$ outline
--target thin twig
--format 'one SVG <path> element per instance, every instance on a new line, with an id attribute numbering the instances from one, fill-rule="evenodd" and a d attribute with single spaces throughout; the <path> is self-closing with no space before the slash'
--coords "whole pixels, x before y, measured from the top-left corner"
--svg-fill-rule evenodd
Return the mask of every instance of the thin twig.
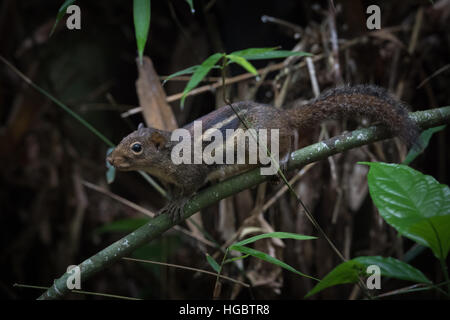
<path id="1" fill-rule="evenodd" d="M 113 298 L 127 300 L 142 300 L 142 299 L 131 297 L 124 296 L 111 294 L 107 294 L 98 292 L 93 292 L 78 290 L 72 290 L 69 292 L 80 294 L 90 295 L 101 296 L 109 298 Z M 39 286 L 20 284 L 17 283 L 13 284 L 13 287 L 17 287 L 34 289 L 47 290 L 49 289 L 49 287 Z"/>
<path id="2" fill-rule="evenodd" d="M 277 24 L 284 27 L 288 27 L 288 28 L 293 30 L 294 32 L 294 39 L 299 39 L 303 31 L 301 27 L 295 24 L 282 19 L 266 15 L 262 15 L 264 16 L 261 16 L 261 21 L 264 23 L 271 22 L 269 23 Z"/>
<path id="3" fill-rule="evenodd" d="M 131 261 L 140 262 L 159 265 L 187 270 L 193 271 L 206 274 L 211 275 L 215 277 L 217 276 L 217 273 L 212 272 L 205 270 L 197 268 L 190 267 L 179 265 L 148 260 L 138 259 L 126 257 L 124 257 L 121 259 Z M 222 275 L 219 275 L 219 277 L 235 283 L 241 285 L 245 287 L 250 287 L 250 285 L 241 281 Z"/>
<path id="4" fill-rule="evenodd" d="M 177 76 L 171 78 L 170 81 L 181 81 L 185 82 L 190 80 L 191 78 L 191 76 Z M 222 78 L 218 77 L 214 77 L 210 76 L 208 77 L 204 77 L 202 80 L 202 82 L 216 82 L 220 80 Z M 164 81 L 165 80 L 171 76 L 159 76 L 159 79 Z"/>
<path id="5" fill-rule="evenodd" d="M 151 218 L 155 217 L 155 213 L 126 199 L 115 194 L 107 190 L 84 180 L 83 179 L 82 184 L 87 187 L 103 194 L 143 214 Z M 217 248 L 217 245 L 212 242 L 197 235 L 190 231 L 183 228 L 179 226 L 175 226 L 174 229 L 207 245 L 213 248 Z"/>
<path id="6" fill-rule="evenodd" d="M 262 207 L 262 212 L 266 211 L 282 196 L 288 189 L 287 185 L 283 185 L 283 187 L 278 190 L 276 194 L 265 203 Z M 289 182 L 290 185 L 293 185 L 311 169 L 315 164 L 316 163 L 311 163 L 302 168 Z"/>
<path id="7" fill-rule="evenodd" d="M 430 80 L 441 73 L 449 69 L 450 68 L 450 64 L 448 64 L 440 68 L 431 75 L 422 81 L 417 87 L 418 90 L 420 88 Z"/>
<path id="8" fill-rule="evenodd" d="M 411 56 L 413 54 L 417 45 L 418 40 L 420 31 L 422 25 L 423 17 L 423 8 L 421 7 L 417 10 L 415 21 L 408 48 L 408 52 Z"/>
<path id="9" fill-rule="evenodd" d="M 126 199 L 113 193 L 106 189 L 100 187 L 94 184 L 84 180 L 83 179 L 82 184 L 88 188 L 94 190 L 107 196 L 123 204 L 124 205 L 129 207 L 151 218 L 155 217 L 155 213 Z"/>
<path id="10" fill-rule="evenodd" d="M 438 287 L 442 285 L 448 284 L 448 282 L 444 282 L 444 283 L 437 285 L 433 285 L 422 283 L 416 284 L 406 287 L 398 289 L 382 294 L 379 295 L 375 297 L 376 299 L 396 295 L 421 291 L 434 289 L 440 292 L 446 296 L 449 297 L 449 296 L 445 291 Z"/>
<path id="11" fill-rule="evenodd" d="M 336 26 L 336 12 L 333 1 L 329 0 L 329 4 L 328 21 L 330 32 L 330 38 L 332 50 L 332 56 L 331 54 L 332 59 L 331 61 L 333 69 L 334 78 L 335 82 L 339 84 L 342 83 L 342 79 L 341 70 L 339 59 L 339 51 L 338 38 Z"/>

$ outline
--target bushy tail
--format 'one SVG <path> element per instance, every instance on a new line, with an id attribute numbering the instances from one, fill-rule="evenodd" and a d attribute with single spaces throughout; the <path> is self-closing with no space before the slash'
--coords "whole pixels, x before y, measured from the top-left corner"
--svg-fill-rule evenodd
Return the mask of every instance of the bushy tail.
<path id="1" fill-rule="evenodd" d="M 292 122 L 292 125 L 300 129 L 317 125 L 321 122 L 328 119 L 347 118 L 352 119 L 362 116 L 367 117 L 374 121 L 378 121 L 385 125 L 393 134 L 398 136 L 410 147 L 417 146 L 420 129 L 416 125 L 408 116 L 408 109 L 405 104 L 393 98 L 385 89 L 371 85 L 358 85 L 353 87 L 347 86 L 339 87 L 325 92 L 314 102 L 304 106 L 288 110 L 288 115 Z"/>

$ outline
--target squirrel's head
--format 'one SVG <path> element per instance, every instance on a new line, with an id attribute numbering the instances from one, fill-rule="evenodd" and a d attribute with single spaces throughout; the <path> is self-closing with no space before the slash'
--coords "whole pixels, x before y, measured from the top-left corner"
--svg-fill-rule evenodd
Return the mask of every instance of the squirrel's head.
<path id="1" fill-rule="evenodd" d="M 145 128 L 141 123 L 137 130 L 125 137 L 107 157 L 107 161 L 117 169 L 122 171 L 139 170 L 146 170 L 155 168 L 162 161 L 167 158 L 168 143 L 170 142 L 170 134 L 169 132 L 152 128 Z"/>

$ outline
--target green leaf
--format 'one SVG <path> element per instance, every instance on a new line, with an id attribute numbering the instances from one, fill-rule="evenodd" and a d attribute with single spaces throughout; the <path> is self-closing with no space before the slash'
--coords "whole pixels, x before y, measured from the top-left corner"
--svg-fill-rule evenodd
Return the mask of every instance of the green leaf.
<path id="1" fill-rule="evenodd" d="M 233 250 L 235 250 L 245 254 L 250 255 L 275 265 L 279 266 L 292 272 L 308 278 L 313 279 L 318 281 L 319 280 L 313 277 L 305 274 L 304 274 L 285 263 L 263 252 L 250 248 L 243 246 L 237 245 L 233 245 L 228 249 Z"/>
<path id="2" fill-rule="evenodd" d="M 226 259 L 224 262 L 224 264 L 232 262 L 239 260 L 241 260 L 246 258 L 250 255 L 247 254 L 245 255 L 243 255 L 229 259 Z"/>
<path id="3" fill-rule="evenodd" d="M 421 134 L 419 138 L 419 147 L 417 148 L 412 148 L 409 152 L 402 164 L 407 165 L 408 165 L 419 155 L 426 149 L 433 134 L 442 130 L 445 129 L 446 125 L 442 125 L 442 126 L 435 127 L 424 130 Z"/>
<path id="4" fill-rule="evenodd" d="M 115 178 L 116 171 L 115 167 L 111 165 L 108 161 L 106 161 L 106 165 L 107 169 L 106 175 L 107 183 L 110 184 L 114 182 Z M 106 152 L 106 157 L 112 152 L 114 148 L 112 147 L 110 148 L 108 148 Z"/>
<path id="5" fill-rule="evenodd" d="M 445 260 L 450 249 L 450 214 L 442 216 L 436 216 L 425 219 L 410 226 L 409 231 L 413 236 L 410 237 L 420 244 L 431 248 L 436 257 Z M 450 197 L 450 191 L 447 196 Z"/>
<path id="6" fill-rule="evenodd" d="M 181 75 L 190 74 L 194 73 L 200 66 L 199 65 L 195 65 L 190 67 L 189 67 L 180 71 L 174 73 L 170 75 L 163 81 L 162 85 L 166 84 L 165 83 L 173 78 Z"/>
<path id="7" fill-rule="evenodd" d="M 257 76 L 258 74 L 258 73 L 255 67 L 249 62 L 244 58 L 239 56 L 230 54 L 231 55 L 226 55 L 227 58 L 233 62 L 238 64 L 251 73 Z"/>
<path id="8" fill-rule="evenodd" d="M 133 13 L 135 29 L 135 33 L 137 42 L 138 52 L 141 63 L 142 61 L 143 54 L 148 35 L 150 24 L 151 9 L 150 0 L 133 0 Z"/>
<path id="9" fill-rule="evenodd" d="M 379 267 L 380 269 L 381 276 L 416 282 L 430 284 L 431 282 L 421 271 L 404 262 L 390 257 L 370 256 L 362 256 L 342 263 L 335 268 L 322 279 L 305 297 L 309 297 L 327 288 L 341 284 L 354 283 L 358 282 L 360 277 L 366 276 L 370 275 L 366 272 L 368 266 L 375 265 Z"/>
<path id="10" fill-rule="evenodd" d="M 148 222 L 150 220 L 147 218 L 126 218 L 128 219 L 123 219 L 115 221 L 112 222 L 104 225 L 96 230 L 96 232 L 100 233 L 111 232 L 131 232 L 142 226 Z"/>
<path id="11" fill-rule="evenodd" d="M 299 240 L 310 240 L 317 239 L 317 237 L 303 235 L 299 234 L 283 232 L 274 232 L 270 233 L 267 233 L 255 236 L 241 241 L 233 244 L 231 247 L 236 245 L 239 246 L 245 245 L 256 241 L 261 239 L 268 238 L 290 239 Z"/>
<path id="12" fill-rule="evenodd" d="M 409 264 L 406 263 L 391 257 L 371 256 L 362 256 L 352 259 L 352 260 L 357 262 L 363 264 L 366 268 L 371 265 L 376 265 L 380 268 L 381 276 L 415 282 L 422 283 L 426 283 L 431 284 L 432 282 L 419 270 Z"/>
<path id="13" fill-rule="evenodd" d="M 304 52 L 293 51 L 285 50 L 277 50 L 277 46 L 272 48 L 252 48 L 233 52 L 229 55 L 239 56 L 248 60 L 257 60 L 268 59 L 283 58 L 291 56 L 312 56 L 312 54 Z"/>
<path id="14" fill-rule="evenodd" d="M 267 59 L 280 58 L 291 56 L 310 56 L 311 54 L 303 52 L 298 52 L 282 50 L 276 50 L 276 48 L 253 48 L 234 52 L 230 55 L 226 55 L 222 53 L 216 53 L 207 58 L 200 66 L 193 66 L 194 73 L 184 90 L 180 103 L 183 108 L 187 94 L 196 87 L 221 58 L 226 56 L 228 58 L 233 62 L 237 63 L 253 74 L 257 75 L 257 71 L 247 60 Z M 188 68 L 179 72 L 188 71 L 184 73 L 189 73 L 193 70 Z M 180 73 L 176 74 L 180 76 Z"/>
<path id="15" fill-rule="evenodd" d="M 450 249 L 450 190 L 448 186 L 439 183 L 432 177 L 421 173 L 407 166 L 394 164 L 363 162 L 370 166 L 368 177 L 369 190 L 370 194 L 382 217 L 401 234 L 413 240 L 422 245 L 429 247 L 438 259 L 445 259 Z"/>
<path id="16" fill-rule="evenodd" d="M 230 54 L 233 55 L 242 57 L 246 59 L 254 57 L 259 57 L 267 53 L 268 52 L 274 51 L 279 49 L 281 47 L 272 47 L 268 48 L 250 48 L 233 52 Z"/>
<path id="17" fill-rule="evenodd" d="M 214 270 L 218 273 L 220 272 L 221 268 L 219 264 L 215 261 L 213 257 L 212 257 L 207 253 L 205 253 L 207 261 Z"/>
<path id="18" fill-rule="evenodd" d="M 77 0 L 66 0 L 63 4 L 58 11 L 55 23 L 54 24 L 50 33 L 50 37 L 53 34 L 57 26 L 57 25 L 61 19 L 66 13 L 67 8 Z"/>
<path id="19" fill-rule="evenodd" d="M 186 1 L 188 4 L 190 8 L 192 14 L 196 12 L 195 11 L 193 4 L 193 0 L 186 0 Z"/>
<path id="20" fill-rule="evenodd" d="M 326 288 L 341 284 L 351 283 L 355 283 L 359 281 L 359 276 L 365 274 L 364 267 L 361 263 L 354 261 L 350 260 L 340 264 L 336 267 L 329 273 L 311 290 L 305 295 L 305 298 L 309 297 L 321 291 Z"/>
<path id="21" fill-rule="evenodd" d="M 188 83 L 185 88 L 181 99 L 181 107 L 183 107 L 186 96 L 191 90 L 197 86 L 208 73 L 224 55 L 225 54 L 219 53 L 215 53 L 206 59 L 195 71 L 193 75 Z"/>

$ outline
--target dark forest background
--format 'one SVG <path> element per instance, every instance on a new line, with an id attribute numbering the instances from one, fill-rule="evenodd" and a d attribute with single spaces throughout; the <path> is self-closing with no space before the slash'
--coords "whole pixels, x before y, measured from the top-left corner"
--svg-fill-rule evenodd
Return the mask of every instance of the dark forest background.
<path id="1" fill-rule="evenodd" d="M 153 0 L 150 33 L 145 52 L 161 77 L 199 63 L 214 52 L 230 52 L 247 48 L 279 46 L 287 51 L 295 48 L 325 57 L 315 62 L 316 77 L 321 91 L 343 84 L 371 83 L 384 87 L 411 106 L 412 111 L 449 105 L 450 64 L 450 1 L 335 1 L 335 10 L 330 9 L 328 1 L 206 0 L 194 1 L 196 12 L 192 14 L 185 0 L 161 1 Z M 44 96 L 25 83 L 4 64 L 0 64 L 0 266 L 0 296 L 9 299 L 34 299 L 40 295 L 40 290 L 12 287 L 16 283 L 49 287 L 70 265 L 77 264 L 123 236 L 146 216 L 85 184 L 91 183 L 155 212 L 165 204 L 163 198 L 136 173 L 118 173 L 114 183 L 108 186 L 105 176 L 106 145 Z M 82 28 L 78 31 L 66 30 L 64 18 L 53 35 L 48 37 L 62 1 L 5 0 L 0 3 L 0 54 L 37 84 L 69 106 L 116 144 L 143 120 L 140 112 L 124 119 L 120 114 L 139 105 L 135 84 L 137 78 L 136 49 L 131 1 L 77 1 L 82 13 Z M 346 257 L 365 255 L 392 256 L 401 259 L 413 244 L 383 222 L 368 195 L 366 179 L 367 169 L 357 165 L 358 161 L 402 162 L 407 151 L 399 141 L 391 139 L 346 152 L 315 164 L 294 185 L 296 191 Z M 224 243 L 241 228 L 252 236 L 252 228 L 318 235 L 288 192 L 262 213 L 253 211 L 256 205 L 270 200 L 283 185 L 265 184 L 227 199 L 192 218 L 219 243 Z M 216 278 L 190 271 L 120 260 L 83 284 L 83 290 L 150 299 L 210 299 Z M 300 299 L 315 285 L 312 281 L 255 259 L 247 259 L 243 264 L 245 276 L 230 266 L 223 271 L 227 276 L 253 283 L 252 291 L 226 282 L 222 285 L 222 298 Z M 226 89 L 233 101 L 247 99 L 290 107 L 314 99 L 307 68 L 299 66 L 301 59 L 268 74 L 259 82 L 253 79 L 237 82 Z M 324 239 L 312 242 L 266 240 L 257 245 L 258 249 L 272 254 L 301 271 L 321 278 L 340 262 Z M 205 259 L 205 253 L 214 254 L 215 250 L 206 243 L 172 230 L 137 251 L 133 257 L 211 270 Z M 433 136 L 428 149 L 410 166 L 449 185 L 449 133 L 447 129 Z M 178 99 L 170 104 L 180 127 L 223 104 L 219 89 L 188 97 L 182 110 Z M 431 279 L 442 280 L 438 261 L 426 249 L 409 262 Z M 312 299 L 342 299 L 363 297 L 356 286 L 346 285 L 325 290 Z M 367 31 L 365 7 L 376 3 L 381 7 L 382 30 Z M 333 136 L 362 124 L 355 121 L 327 122 L 328 133 Z M 323 138 L 320 127 L 301 135 L 299 146 L 307 145 Z M 179 80 L 168 83 L 163 87 L 168 97 L 181 92 L 187 82 Z M 389 280 L 383 282 L 383 292 L 406 286 L 408 282 Z M 403 298 L 437 298 L 436 292 L 428 291 L 398 297 Z M 108 225 L 123 220 L 123 231 L 108 231 Z M 330 33 L 334 30 L 338 37 L 338 51 L 333 51 Z M 202 239 L 204 235 L 189 223 L 181 225 Z M 227 76 L 232 77 L 244 73 L 243 69 L 231 67 Z M 103 299 L 99 297 L 70 294 L 69 299 Z M 262 22 L 264 14 L 288 22 Z M 257 69 L 278 61 L 255 61 Z"/>

